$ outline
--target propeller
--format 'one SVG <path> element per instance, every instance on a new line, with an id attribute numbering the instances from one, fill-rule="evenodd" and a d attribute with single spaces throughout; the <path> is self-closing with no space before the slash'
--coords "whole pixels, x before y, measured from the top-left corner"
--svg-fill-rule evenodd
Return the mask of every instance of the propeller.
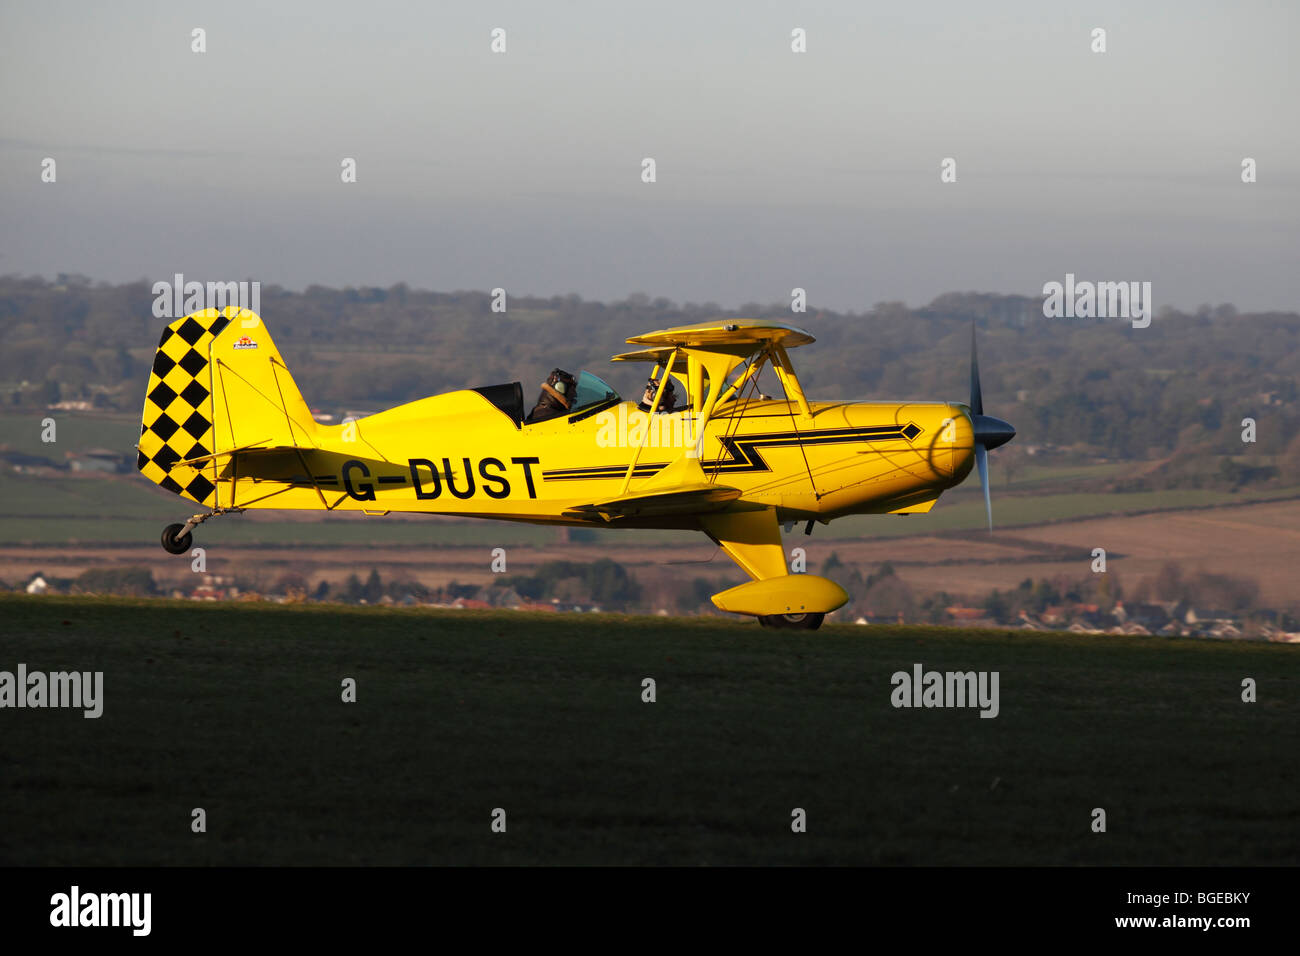
<path id="1" fill-rule="evenodd" d="M 1017 435 L 1014 427 L 1002 420 L 983 414 L 983 405 L 977 355 L 975 322 L 972 322 L 971 393 L 970 407 L 973 427 L 976 462 L 984 494 L 989 530 L 992 531 L 991 497 L 988 473 L 987 452 L 1008 442 Z"/>

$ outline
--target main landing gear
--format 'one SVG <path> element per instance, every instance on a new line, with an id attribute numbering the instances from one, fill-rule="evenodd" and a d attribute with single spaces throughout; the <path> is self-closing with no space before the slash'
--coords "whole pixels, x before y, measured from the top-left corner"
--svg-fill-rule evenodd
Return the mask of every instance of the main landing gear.
<path id="1" fill-rule="evenodd" d="M 232 514 L 242 513 L 243 508 L 224 508 L 203 514 L 193 515 L 184 523 L 175 523 L 167 526 L 162 530 L 161 541 L 162 547 L 168 552 L 175 555 L 187 554 L 193 545 L 192 530 L 206 520 L 226 514 Z"/>
<path id="2" fill-rule="evenodd" d="M 759 616 L 758 620 L 761 626 L 770 628 L 816 630 L 821 626 L 826 614 L 809 612 L 805 613 Z"/>

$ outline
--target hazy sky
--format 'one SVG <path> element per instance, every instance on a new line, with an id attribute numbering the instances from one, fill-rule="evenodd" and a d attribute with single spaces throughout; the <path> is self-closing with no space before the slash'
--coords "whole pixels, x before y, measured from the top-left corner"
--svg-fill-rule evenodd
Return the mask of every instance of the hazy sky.
<path id="1" fill-rule="evenodd" d="M 862 309 L 885 299 L 921 304 L 948 290 L 1038 293 L 1070 271 L 1082 279 L 1152 281 L 1156 308 L 1231 301 L 1243 308 L 1300 309 L 1300 108 L 1293 46 L 1300 31 L 1300 4 L 1259 2 L 979 3 L 534 2 L 78 3 L 5 1 L 0 22 L 0 273 L 81 272 L 99 279 L 252 279 L 289 286 L 371 284 L 620 298 L 634 291 L 700 303 L 787 302 L 791 287 L 806 287 L 811 307 Z M 1242 157 L 1258 161 L 1258 183 L 1241 183 Z M 1092 28 L 1107 29 L 1107 53 L 1090 52 Z M 357 159 L 357 183 L 340 182 L 342 158 Z M 506 29 L 507 53 L 490 52 L 491 28 Z M 939 182 L 944 157 L 957 159 L 957 183 Z M 808 53 L 791 53 L 792 28 L 806 29 Z M 191 53 L 192 28 L 207 30 L 207 53 Z M 41 160 L 57 160 L 57 183 L 41 183 Z M 641 182 L 642 158 L 656 159 L 658 182 Z"/>

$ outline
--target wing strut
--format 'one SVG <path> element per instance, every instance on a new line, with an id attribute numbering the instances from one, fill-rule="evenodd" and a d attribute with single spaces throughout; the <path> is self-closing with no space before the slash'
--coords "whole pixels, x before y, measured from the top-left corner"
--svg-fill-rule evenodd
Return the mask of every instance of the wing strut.
<path id="1" fill-rule="evenodd" d="M 655 414 L 661 402 L 667 383 L 671 380 L 671 376 L 667 370 L 671 370 L 679 349 L 674 348 L 667 360 L 665 373 L 662 377 L 652 405 L 648 414 L 649 420 L 642 436 L 642 440 L 630 463 L 619 492 L 619 496 L 625 495 L 628 491 L 633 474 L 642 452 L 648 441 Z"/>
<path id="2" fill-rule="evenodd" d="M 799 404 L 801 413 L 811 418 L 812 414 L 806 398 L 789 362 L 788 356 L 778 343 L 773 348 L 776 360 L 774 362 L 786 396 L 787 405 L 792 425 L 814 496 L 817 501 L 822 497 L 816 486 L 815 481 L 799 431 L 792 401 L 792 392 Z M 811 534 L 811 521 L 809 527 L 805 534 Z"/>

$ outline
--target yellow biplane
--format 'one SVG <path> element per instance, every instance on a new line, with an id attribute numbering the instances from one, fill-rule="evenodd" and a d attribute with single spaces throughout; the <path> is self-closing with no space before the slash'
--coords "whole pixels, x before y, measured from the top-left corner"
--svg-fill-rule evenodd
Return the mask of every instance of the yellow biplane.
<path id="1" fill-rule="evenodd" d="M 780 529 L 863 513 L 919 514 L 978 466 L 991 522 L 985 452 L 1015 437 L 1011 425 L 983 414 L 972 329 L 971 402 L 809 402 L 791 364 L 788 350 L 815 341 L 806 331 L 771 320 L 724 319 L 644 334 L 627 341 L 640 349 L 613 357 L 613 362 L 647 364 L 649 382 L 639 406 L 590 373 L 553 373 L 530 414 L 519 382 L 448 392 L 333 426 L 315 422 L 259 315 L 233 306 L 194 313 L 168 325 L 159 344 L 147 389 L 137 461 L 140 472 L 160 486 L 209 509 L 163 531 L 162 546 L 173 554 L 189 551 L 194 528 L 212 517 L 257 508 L 438 514 L 590 527 L 691 529 L 705 532 L 752 580 L 712 596 L 718 609 L 757 617 L 766 626 L 814 629 L 849 597 L 837 583 L 813 574 L 788 572 Z M 784 395 L 772 399 L 758 389 L 759 374 L 769 366 Z"/>

